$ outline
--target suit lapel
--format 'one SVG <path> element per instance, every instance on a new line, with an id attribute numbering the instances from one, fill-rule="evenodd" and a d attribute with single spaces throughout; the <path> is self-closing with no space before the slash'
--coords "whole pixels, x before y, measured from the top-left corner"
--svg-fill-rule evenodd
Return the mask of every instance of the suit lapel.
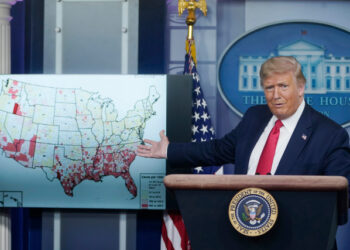
<path id="1" fill-rule="evenodd" d="M 272 116 L 272 114 L 266 106 L 266 110 L 265 112 L 261 112 L 254 114 L 254 117 L 250 120 L 254 121 L 252 127 L 245 136 L 244 142 L 247 144 L 243 147 L 244 151 L 245 152 L 241 152 L 242 158 L 242 164 L 239 165 L 243 167 L 242 168 L 240 174 L 246 174 L 248 170 L 249 161 L 251 153 L 253 149 L 268 123 Z"/>
<path id="2" fill-rule="evenodd" d="M 306 105 L 302 115 L 299 120 L 282 157 L 277 169 L 276 174 L 279 175 L 284 175 L 289 173 L 290 169 L 294 166 L 299 155 L 307 143 L 310 137 L 312 132 L 311 109 L 308 105 Z"/>

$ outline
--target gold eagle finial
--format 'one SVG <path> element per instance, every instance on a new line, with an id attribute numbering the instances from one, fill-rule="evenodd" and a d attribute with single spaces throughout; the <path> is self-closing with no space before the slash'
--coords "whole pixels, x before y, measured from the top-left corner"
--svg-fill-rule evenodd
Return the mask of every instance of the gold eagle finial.
<path id="1" fill-rule="evenodd" d="M 181 16 L 183 12 L 187 9 L 188 11 L 188 15 L 186 19 L 186 23 L 188 26 L 189 31 L 188 32 L 188 39 L 192 39 L 193 37 L 193 25 L 195 24 L 196 20 L 195 11 L 197 8 L 201 10 L 206 17 L 207 11 L 207 5 L 205 0 L 197 0 L 199 1 L 193 0 L 178 0 L 178 12 L 180 16 Z"/>
<path id="2" fill-rule="evenodd" d="M 199 1 L 191 0 L 179 0 L 178 3 L 178 12 L 180 17 L 185 10 L 186 9 L 188 9 L 189 13 L 191 11 L 195 11 L 196 8 L 199 8 L 203 13 L 206 17 L 207 11 L 207 5 L 205 0 L 197 0 Z"/>

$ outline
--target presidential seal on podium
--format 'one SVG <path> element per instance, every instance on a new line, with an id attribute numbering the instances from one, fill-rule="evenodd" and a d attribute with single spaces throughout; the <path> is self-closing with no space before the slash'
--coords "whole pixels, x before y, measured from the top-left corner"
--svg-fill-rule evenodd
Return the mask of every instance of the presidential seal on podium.
<path id="1" fill-rule="evenodd" d="M 247 236 L 254 237 L 262 235 L 268 232 L 274 225 L 277 219 L 278 213 L 278 207 L 276 202 L 272 195 L 266 191 L 262 189 L 258 188 L 247 188 L 238 192 L 232 199 L 230 203 L 228 212 L 230 221 L 233 227 L 240 233 Z"/>

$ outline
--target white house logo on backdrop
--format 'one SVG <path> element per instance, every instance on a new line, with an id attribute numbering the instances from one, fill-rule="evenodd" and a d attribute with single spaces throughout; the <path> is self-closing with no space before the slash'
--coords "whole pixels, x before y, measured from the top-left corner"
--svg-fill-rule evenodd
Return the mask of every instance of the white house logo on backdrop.
<path id="1" fill-rule="evenodd" d="M 305 90 L 305 98 L 308 103 L 322 113 L 344 126 L 350 125 L 350 45 L 350 33 L 340 28 L 318 23 L 302 22 L 287 22 L 268 26 L 249 32 L 231 44 L 222 57 L 220 61 L 218 73 L 220 93 L 228 105 L 241 116 L 251 105 L 265 104 L 266 102 L 260 83 L 259 73 L 261 64 L 267 59 L 274 56 L 294 56 L 300 63 L 307 82 Z"/>
<path id="2" fill-rule="evenodd" d="M 331 92 L 350 92 L 350 57 L 336 57 L 331 54 L 325 56 L 325 49 L 321 46 L 316 45 L 306 41 L 300 40 L 288 45 L 279 47 L 276 55 L 272 54 L 270 56 L 285 56 L 283 55 L 293 56 L 301 63 L 303 72 L 308 84 L 306 86 L 305 93 L 324 94 Z M 261 64 L 269 57 L 239 56 L 239 91 L 263 91 L 259 83 L 259 73 Z"/>

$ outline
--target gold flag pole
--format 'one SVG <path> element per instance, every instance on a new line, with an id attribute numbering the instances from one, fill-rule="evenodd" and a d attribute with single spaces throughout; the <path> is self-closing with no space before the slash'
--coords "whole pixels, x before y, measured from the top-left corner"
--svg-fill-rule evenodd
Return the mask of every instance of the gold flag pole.
<path id="1" fill-rule="evenodd" d="M 187 9 L 188 11 L 188 15 L 186 19 L 186 23 L 188 27 L 188 34 L 187 39 L 192 40 L 193 40 L 193 25 L 195 24 L 196 20 L 195 10 L 198 8 L 202 11 L 205 16 L 206 16 L 207 12 L 207 5 L 205 0 L 197 0 L 199 1 L 193 0 L 187 0 L 189 1 L 183 0 L 179 0 L 178 3 L 178 12 L 180 16 L 181 16 L 183 12 Z"/>

